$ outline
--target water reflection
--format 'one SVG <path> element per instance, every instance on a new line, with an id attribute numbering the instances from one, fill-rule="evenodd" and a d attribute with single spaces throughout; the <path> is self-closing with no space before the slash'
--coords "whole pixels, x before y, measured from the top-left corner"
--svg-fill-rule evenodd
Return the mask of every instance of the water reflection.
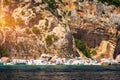
<path id="1" fill-rule="evenodd" d="M 112 66 L 108 67 L 96 66 L 63 66 L 57 65 L 59 66 L 13 66 L 15 67 L 11 66 L 7 66 L 1 67 L 0 65 L 0 80 L 119 80 L 120 78 L 120 67 L 118 66 L 114 67 Z"/>

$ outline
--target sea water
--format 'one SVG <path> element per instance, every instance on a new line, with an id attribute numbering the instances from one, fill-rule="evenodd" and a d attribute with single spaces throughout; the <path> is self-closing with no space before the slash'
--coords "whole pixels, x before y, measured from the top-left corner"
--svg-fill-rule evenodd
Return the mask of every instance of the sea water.
<path id="1" fill-rule="evenodd" d="M 87 66 L 83 65 L 37 65 L 39 66 L 35 65 L 29 65 L 31 66 L 25 65 L 17 65 L 7 66 L 1 65 L 0 68 L 0 80 L 120 80 L 120 65 L 101 66 L 97 66 L 91 65 Z"/>

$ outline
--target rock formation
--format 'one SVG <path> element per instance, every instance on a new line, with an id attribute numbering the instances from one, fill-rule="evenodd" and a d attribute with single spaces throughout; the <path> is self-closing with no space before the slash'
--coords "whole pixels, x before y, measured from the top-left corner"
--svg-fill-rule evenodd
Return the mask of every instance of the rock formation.
<path id="1" fill-rule="evenodd" d="M 61 57 L 72 57 L 79 56 L 78 53 L 77 49 L 74 42 L 74 39 L 78 39 L 84 42 L 87 48 L 91 53 L 93 49 L 97 53 L 95 54 L 89 53 L 91 54 L 93 58 L 100 58 L 105 57 L 106 59 L 106 54 L 108 59 L 108 57 L 112 58 L 112 57 L 116 43 L 116 25 L 120 25 L 120 17 L 119 13 L 120 9 L 114 6 L 109 6 L 105 4 L 99 3 L 96 1 L 92 1 L 86 0 L 82 2 L 78 0 L 1 0 L 0 3 L 0 47 L 2 48 L 0 52 L 2 56 L 3 54 L 3 50 L 5 49 L 9 56 L 16 58 L 23 58 L 27 59 L 31 58 L 38 59 L 41 54 L 45 53 L 54 56 L 55 54 Z"/>
<path id="2" fill-rule="evenodd" d="M 120 26 L 118 26 L 117 29 L 116 37 L 117 39 L 115 48 L 113 56 L 114 59 L 116 59 L 119 54 L 120 56 Z"/>

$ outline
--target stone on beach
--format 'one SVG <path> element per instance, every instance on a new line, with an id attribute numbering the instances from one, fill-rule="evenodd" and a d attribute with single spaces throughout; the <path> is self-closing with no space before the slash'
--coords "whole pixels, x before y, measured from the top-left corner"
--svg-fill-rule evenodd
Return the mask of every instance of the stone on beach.
<path id="1" fill-rule="evenodd" d="M 10 58 L 6 57 L 2 57 L 1 60 L 2 62 L 6 63 L 10 62 Z"/>
<path id="2" fill-rule="evenodd" d="M 117 60 L 120 64 L 120 56 L 119 54 L 116 58 L 116 62 Z"/>

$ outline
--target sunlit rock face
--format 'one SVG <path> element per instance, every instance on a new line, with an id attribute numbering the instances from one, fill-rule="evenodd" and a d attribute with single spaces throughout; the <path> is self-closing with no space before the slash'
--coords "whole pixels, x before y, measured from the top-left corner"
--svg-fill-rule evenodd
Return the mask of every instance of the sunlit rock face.
<path id="1" fill-rule="evenodd" d="M 113 54 L 116 43 L 116 25 L 120 25 L 120 19 L 119 10 L 120 9 L 113 6 L 108 6 L 104 4 L 100 3 L 95 2 L 97 1 L 90 1 L 86 0 L 83 2 L 78 1 L 80 0 L 52 0 L 53 2 L 52 3 L 46 2 L 44 1 L 46 0 L 1 0 L 0 3 L 0 43 L 1 47 L 6 49 L 7 53 L 11 56 L 15 58 L 17 58 L 32 59 L 30 58 L 38 59 L 40 55 L 44 53 L 49 54 L 53 55 L 51 56 L 57 55 L 61 57 L 76 57 L 77 52 L 76 51 L 75 43 L 74 42 L 74 38 L 76 38 L 82 40 L 91 51 L 92 49 L 96 50 L 97 54 L 91 55 L 95 58 L 100 58 L 105 57 L 109 54 L 110 55 L 106 58 L 110 57 L 111 59 Z"/>
<path id="2" fill-rule="evenodd" d="M 5 13 L 0 15 L 6 15 L 4 16 L 5 22 L 5 24 L 2 24 L 0 28 L 0 43 L 3 49 L 4 48 L 5 48 L 10 57 L 15 58 L 34 59 L 38 59 L 40 55 L 44 53 L 49 54 L 53 55 L 51 56 L 57 55 L 61 57 L 68 57 L 73 56 L 74 53 L 73 48 L 73 39 L 71 33 L 69 29 L 69 25 L 67 23 L 65 24 L 61 21 L 54 15 L 49 11 L 50 10 L 45 9 L 48 5 L 45 3 L 41 3 L 44 1 L 40 0 L 19 0 L 17 1 L 13 0 L 13 2 L 11 1 L 5 2 L 8 4 L 4 5 L 3 4 L 1 5 L 9 8 L 7 8 L 6 9 L 6 13 L 4 10 L 3 13 Z M 10 17 L 8 16 L 7 16 L 5 16 L 9 14 L 10 11 L 11 13 Z M 9 17 L 10 19 L 10 21 L 6 21 Z M 11 7 L 11 5 L 15 5 L 12 8 Z M 12 13 L 9 9 L 12 9 Z M 12 24 L 13 20 L 15 22 Z M 19 4 L 16 3 L 20 2 L 19 3 Z M 2 0 L 4 1 L 6 0 Z M 17 7 L 14 7 L 15 6 Z"/>
<path id="3" fill-rule="evenodd" d="M 96 48 L 97 54 L 92 56 L 94 57 L 93 58 L 97 59 L 106 58 L 113 58 L 113 55 L 115 46 L 111 43 L 108 41 L 103 40 L 98 48 Z"/>

